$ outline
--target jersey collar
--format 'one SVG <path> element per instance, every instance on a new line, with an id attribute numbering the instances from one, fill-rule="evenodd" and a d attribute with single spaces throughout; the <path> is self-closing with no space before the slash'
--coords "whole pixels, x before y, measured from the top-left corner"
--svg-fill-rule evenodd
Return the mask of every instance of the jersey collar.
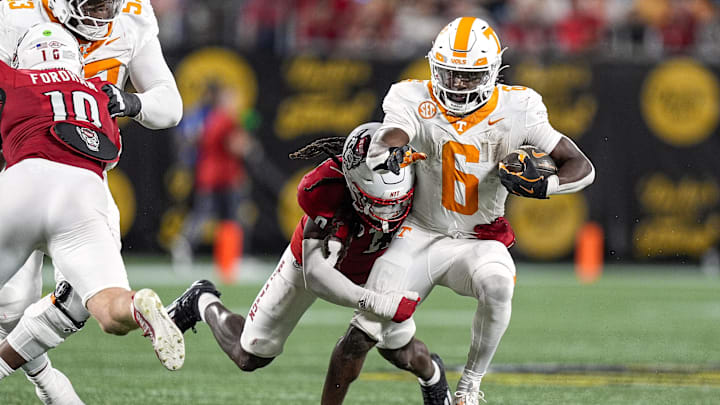
<path id="1" fill-rule="evenodd" d="M 427 85 L 430 96 L 448 122 L 454 127 L 458 134 L 462 134 L 472 127 L 486 119 L 495 109 L 497 106 L 499 96 L 499 92 L 497 86 L 493 91 L 493 93 L 489 100 L 481 107 L 470 114 L 460 117 L 450 114 L 435 97 L 433 90 L 432 83 L 428 80 Z"/>

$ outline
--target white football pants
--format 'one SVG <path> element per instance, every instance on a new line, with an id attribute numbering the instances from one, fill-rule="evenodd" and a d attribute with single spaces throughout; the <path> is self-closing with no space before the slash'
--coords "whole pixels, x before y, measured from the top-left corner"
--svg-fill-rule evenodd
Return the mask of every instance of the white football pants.
<path id="1" fill-rule="evenodd" d="M 514 263 L 507 249 L 502 243 L 492 240 L 464 239 L 455 239 L 439 233 L 421 228 L 409 218 L 398 231 L 387 251 L 376 260 L 365 287 L 378 292 L 395 291 L 415 291 L 420 295 L 422 304 L 435 285 L 446 286 L 462 296 L 474 297 L 483 302 L 486 297 L 485 285 L 497 279 L 506 280 L 512 287 L 516 271 Z M 400 323 L 384 320 L 368 312 L 356 311 L 351 323 L 378 341 L 377 347 L 388 349 L 398 349 L 408 343 L 415 334 L 416 327 L 412 318 Z"/>
<path id="2" fill-rule="evenodd" d="M 84 302 L 103 289 L 113 287 L 129 289 L 127 278 L 119 247 L 119 215 L 105 183 L 97 174 L 87 170 L 42 159 L 27 159 L 8 169 L 0 175 L 0 232 L 0 284 L 3 288 L 0 295 L 4 296 L 9 290 L 17 298 L 12 302 L 2 302 L 9 306 L 21 307 L 18 302 L 29 304 L 41 298 L 38 289 L 32 282 L 40 271 L 41 260 L 26 260 L 31 256 L 36 257 L 35 250 L 42 250 L 51 257 L 56 268 L 72 285 Z M 8 291 L 6 283 L 22 268 L 23 274 L 13 280 Z"/>
<path id="3" fill-rule="evenodd" d="M 248 313 L 241 338 L 241 346 L 247 352 L 260 357 L 269 358 L 278 356 L 283 350 L 284 344 L 302 316 L 317 298 L 305 286 L 302 268 L 296 261 L 288 245 L 276 268 L 258 294 Z"/>

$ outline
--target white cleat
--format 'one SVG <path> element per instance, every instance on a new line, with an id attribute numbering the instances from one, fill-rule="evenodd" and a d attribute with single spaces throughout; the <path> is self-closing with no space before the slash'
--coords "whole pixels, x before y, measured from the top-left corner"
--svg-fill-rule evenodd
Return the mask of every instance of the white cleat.
<path id="1" fill-rule="evenodd" d="M 61 372 L 53 367 L 48 362 L 48 366 L 35 376 L 27 376 L 28 380 L 32 382 L 35 386 L 35 390 L 38 397 L 45 405 L 84 405 L 83 401 L 77 395 L 69 379 Z"/>
<path id="2" fill-rule="evenodd" d="M 487 404 L 487 402 L 484 398 L 484 392 L 482 391 L 466 393 L 468 392 L 463 392 L 457 391 L 459 392 L 455 392 L 453 405 L 479 405 L 480 401 Z"/>
<path id="3" fill-rule="evenodd" d="M 149 289 L 143 289 L 136 292 L 133 298 L 133 315 L 136 322 L 144 332 L 142 336 L 149 336 L 152 341 L 153 347 L 158 358 L 166 369 L 173 371 L 181 368 L 184 362 L 185 356 L 185 348 L 183 335 L 174 323 L 169 316 L 160 299 L 154 291 Z"/>

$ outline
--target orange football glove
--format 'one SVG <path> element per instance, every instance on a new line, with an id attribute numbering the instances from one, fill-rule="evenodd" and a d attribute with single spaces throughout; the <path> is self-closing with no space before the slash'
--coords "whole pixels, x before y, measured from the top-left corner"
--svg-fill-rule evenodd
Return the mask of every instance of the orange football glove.
<path id="1" fill-rule="evenodd" d="M 401 147 L 393 147 L 389 148 L 390 154 L 384 163 L 374 168 L 374 170 L 382 169 L 390 171 L 397 175 L 400 173 L 400 169 L 421 160 L 427 159 L 427 155 L 421 152 L 417 152 L 408 145 L 405 145 Z"/>

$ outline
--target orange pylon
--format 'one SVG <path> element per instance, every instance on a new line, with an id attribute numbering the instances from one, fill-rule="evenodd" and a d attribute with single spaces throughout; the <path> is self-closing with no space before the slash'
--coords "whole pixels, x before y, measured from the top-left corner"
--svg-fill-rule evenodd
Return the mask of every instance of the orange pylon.
<path id="1" fill-rule="evenodd" d="M 235 282 L 237 275 L 237 268 L 242 257 L 243 251 L 243 230 L 235 221 L 222 221 L 217 228 L 214 246 L 214 259 L 219 278 L 224 284 L 231 284 Z"/>
<path id="2" fill-rule="evenodd" d="M 592 283 L 598 280 L 602 274 L 604 258 L 604 233 L 602 228 L 597 222 L 588 222 L 581 227 L 576 236 L 575 265 L 575 270 L 578 280 L 583 283 Z"/>

